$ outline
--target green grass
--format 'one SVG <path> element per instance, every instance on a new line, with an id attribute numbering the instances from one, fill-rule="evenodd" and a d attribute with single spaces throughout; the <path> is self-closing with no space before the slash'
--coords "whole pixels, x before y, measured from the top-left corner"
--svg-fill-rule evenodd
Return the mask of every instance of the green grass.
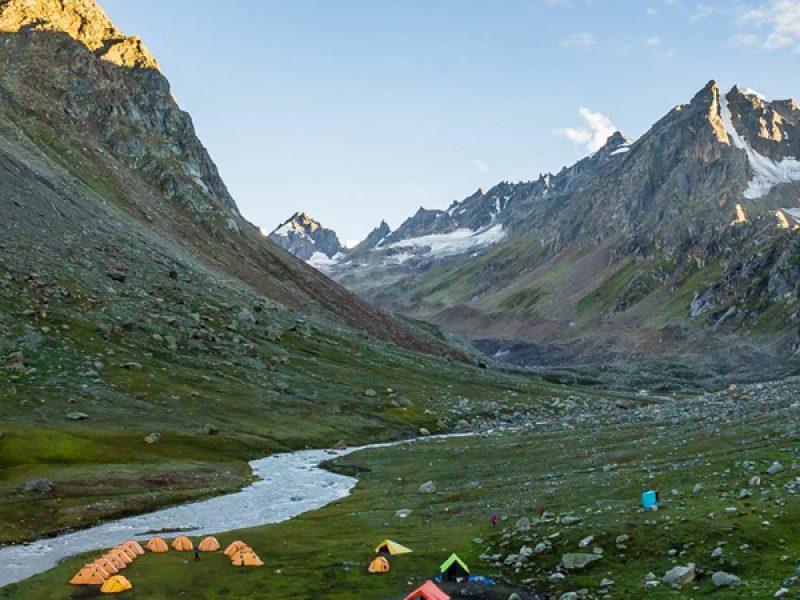
<path id="1" fill-rule="evenodd" d="M 241 538 L 251 544 L 267 563 L 263 569 L 235 570 L 221 557 L 204 557 L 201 566 L 178 554 L 146 557 L 125 571 L 137 587 L 131 597 L 170 598 L 183 592 L 204 598 L 310 598 L 329 600 L 399 598 L 420 580 L 433 575 L 438 564 L 454 551 L 467 561 L 473 573 L 534 583 L 540 591 L 550 595 L 583 588 L 596 591 L 605 576 L 615 581 L 610 597 L 676 598 L 676 593 L 664 586 L 644 592 L 643 581 L 649 571 L 660 577 L 675 564 L 696 563 L 702 574 L 683 594 L 721 598 L 769 598 L 793 569 L 800 542 L 800 506 L 793 499 L 793 468 L 773 477 L 763 473 L 774 459 L 790 465 L 800 451 L 800 443 L 779 426 L 781 413 L 767 409 L 762 417 L 757 410 L 739 423 L 709 429 L 689 419 L 681 422 L 633 422 L 627 425 L 578 428 L 565 437 L 561 431 L 433 441 L 360 453 L 336 461 L 337 469 L 360 473 L 360 482 L 350 497 L 285 523 L 220 535 L 223 544 Z M 67 598 L 75 591 L 64 583 L 86 558 L 82 556 L 21 584 L 0 590 L 0 598 Z M 563 584 L 548 581 L 563 553 L 578 551 L 578 542 L 590 534 L 604 551 L 603 558 L 582 572 L 570 574 Z M 521 573 L 479 560 L 480 553 L 516 553 L 523 544 L 532 547 L 543 539 L 551 539 L 554 550 L 531 558 Z M 384 576 L 369 576 L 365 571 L 375 545 L 386 536 L 414 549 L 414 554 L 392 558 L 392 571 Z M 748 586 L 733 590 L 714 590 L 709 574 L 718 568 L 741 576 Z M 670 505 L 657 512 L 640 511 L 638 502 L 642 489 L 658 489 Z M 761 473 L 765 482 L 749 498 L 739 499 L 738 493 L 755 473 Z M 534 521 L 530 533 L 513 533 L 513 524 L 524 515 Z M 422 495 L 416 490 L 426 480 L 436 481 L 438 494 Z M 710 553 L 723 542 L 724 559 L 710 559 Z M 624 549 L 617 548 L 615 540 L 620 534 L 631 536 Z M 582 518 L 571 526 L 558 521 L 567 514 Z M 489 518 L 494 512 L 501 516 L 500 527 L 492 529 Z M 407 520 L 394 516 L 398 509 L 413 509 Z M 725 513 L 727 506 L 737 506 L 737 515 Z M 540 506 L 547 510 L 544 520 L 537 519 Z M 693 492 L 695 483 L 703 483 L 703 491 Z"/>

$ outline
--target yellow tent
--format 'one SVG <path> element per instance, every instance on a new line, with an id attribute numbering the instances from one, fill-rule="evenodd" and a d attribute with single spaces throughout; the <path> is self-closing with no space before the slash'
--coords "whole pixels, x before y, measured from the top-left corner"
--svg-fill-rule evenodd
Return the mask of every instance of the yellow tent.
<path id="1" fill-rule="evenodd" d="M 70 584 L 77 585 L 102 585 L 109 577 L 108 573 L 95 564 L 87 564 L 70 580 Z"/>
<path id="2" fill-rule="evenodd" d="M 225 555 L 231 557 L 238 552 L 243 548 L 248 548 L 247 544 L 242 541 L 237 540 L 228 545 L 224 552 Z"/>
<path id="3" fill-rule="evenodd" d="M 123 576 L 119 575 L 115 575 L 107 580 L 102 586 L 100 590 L 103 593 L 120 593 L 132 589 L 133 586 L 129 580 Z"/>
<path id="4" fill-rule="evenodd" d="M 384 573 L 389 571 L 390 569 L 389 561 L 383 556 L 378 556 L 371 562 L 368 568 L 368 573 Z"/>
<path id="5" fill-rule="evenodd" d="M 408 548 L 390 540 L 386 539 L 381 542 L 378 546 L 375 551 L 377 553 L 387 553 L 393 555 L 408 553 L 412 553 L 412 550 Z"/>
<path id="6" fill-rule="evenodd" d="M 147 545 L 147 549 L 152 552 L 161 553 L 168 552 L 169 548 L 164 539 L 160 537 L 153 537 L 148 541 Z"/>
<path id="7" fill-rule="evenodd" d="M 184 536 L 180 536 L 172 542 L 172 548 L 179 551 L 193 551 L 193 545 L 191 541 L 188 537 Z"/>
<path id="8" fill-rule="evenodd" d="M 126 568 L 127 564 L 121 557 L 118 553 L 114 552 L 110 552 L 105 555 L 101 558 L 108 560 L 116 569 L 120 570 Z"/>
<path id="9" fill-rule="evenodd" d="M 252 549 L 242 549 L 232 557 L 232 564 L 235 566 L 257 566 L 255 567 L 263 566 L 264 564 Z"/>
<path id="10" fill-rule="evenodd" d="M 145 554 L 145 552 L 141 545 L 137 542 L 133 540 L 128 540 L 123 542 L 122 546 L 128 549 L 133 551 L 136 555 L 141 556 Z"/>
<path id="11" fill-rule="evenodd" d="M 212 552 L 220 550 L 220 545 L 217 539 L 210 536 L 203 539 L 199 544 L 198 549 L 203 552 Z"/>
<path id="12" fill-rule="evenodd" d="M 110 575 L 116 574 L 118 571 L 117 567 L 108 559 L 104 557 L 95 560 L 92 564 L 96 565 L 105 571 Z"/>

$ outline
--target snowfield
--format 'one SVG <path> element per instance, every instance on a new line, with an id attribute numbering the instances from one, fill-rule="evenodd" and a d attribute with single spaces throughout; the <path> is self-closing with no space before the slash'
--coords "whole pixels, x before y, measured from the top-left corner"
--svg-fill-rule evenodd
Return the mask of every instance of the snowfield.
<path id="1" fill-rule="evenodd" d="M 393 243 L 389 247 L 393 249 L 417 251 L 417 256 L 444 257 L 457 255 L 484 248 L 499 242 L 507 236 L 501 223 L 482 230 L 474 231 L 467 229 L 461 229 L 445 234 L 434 234 L 403 240 Z"/>
<path id="2" fill-rule="evenodd" d="M 720 99 L 721 116 L 725 129 L 736 148 L 744 150 L 747 154 L 749 163 L 754 175 L 743 195 L 748 199 L 757 199 L 766 195 L 777 185 L 789 183 L 800 182 L 800 162 L 789 156 L 778 163 L 756 152 L 750 145 L 738 132 L 733 123 L 727 96 L 727 94 Z"/>

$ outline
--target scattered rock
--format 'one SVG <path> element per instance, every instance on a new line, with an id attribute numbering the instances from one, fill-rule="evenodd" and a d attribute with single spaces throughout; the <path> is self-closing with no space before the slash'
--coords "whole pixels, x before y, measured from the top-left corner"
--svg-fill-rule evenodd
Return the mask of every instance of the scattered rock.
<path id="1" fill-rule="evenodd" d="M 149 445 L 151 445 L 155 444 L 159 442 L 161 438 L 161 434 L 157 432 L 152 432 L 144 438 L 145 443 Z"/>
<path id="2" fill-rule="evenodd" d="M 83 412 L 74 411 L 67 414 L 66 417 L 69 420 L 73 420 L 77 421 L 89 419 L 89 415 Z"/>
<path id="3" fill-rule="evenodd" d="M 432 494 L 437 492 L 437 487 L 433 481 L 429 481 L 419 486 L 419 493 L 426 494 Z"/>
<path id="4" fill-rule="evenodd" d="M 735 587 L 741 584 L 741 579 L 738 577 L 721 571 L 713 572 L 712 579 L 713 582 L 716 587 Z"/>
<path id="5" fill-rule="evenodd" d="M 692 562 L 685 566 L 677 566 L 667 572 L 662 579 L 662 582 L 666 584 L 673 585 L 682 586 L 694 580 L 696 573 L 695 566 Z"/>
<path id="6" fill-rule="evenodd" d="M 122 368 L 128 370 L 135 371 L 139 371 L 143 370 L 143 365 L 139 363 L 135 362 L 129 362 L 121 365 Z"/>
<path id="7" fill-rule="evenodd" d="M 216 425 L 205 423 L 201 429 L 201 432 L 207 435 L 215 435 L 219 433 L 219 429 Z"/>
<path id="8" fill-rule="evenodd" d="M 125 283 L 127 279 L 127 274 L 119 270 L 112 270 L 107 273 L 107 276 L 114 281 L 121 283 Z"/>
<path id="9" fill-rule="evenodd" d="M 578 570 L 583 568 L 596 561 L 602 557 L 596 554 L 582 553 L 567 553 L 562 556 L 562 565 L 567 570 Z"/>
<path id="10" fill-rule="evenodd" d="M 767 469 L 767 473 L 771 475 L 777 474 L 785 470 L 783 466 L 780 462 L 776 461 Z"/>
<path id="11" fill-rule="evenodd" d="M 368 397 L 377 397 L 377 392 L 373 389 L 369 388 L 364 391 L 364 395 Z"/>
<path id="12" fill-rule="evenodd" d="M 410 509 L 400 509 L 395 512 L 395 516 L 399 518 L 406 518 L 411 515 L 413 511 Z"/>
<path id="13" fill-rule="evenodd" d="M 419 429 L 419 432 L 420 436 L 426 437 L 431 435 L 429 430 L 426 428 L 423 427 Z"/>
<path id="14" fill-rule="evenodd" d="M 29 492 L 33 492 L 45 494 L 52 492 L 54 485 L 53 481 L 46 479 L 35 479 L 37 480 L 32 480 L 25 483 L 24 489 Z"/>

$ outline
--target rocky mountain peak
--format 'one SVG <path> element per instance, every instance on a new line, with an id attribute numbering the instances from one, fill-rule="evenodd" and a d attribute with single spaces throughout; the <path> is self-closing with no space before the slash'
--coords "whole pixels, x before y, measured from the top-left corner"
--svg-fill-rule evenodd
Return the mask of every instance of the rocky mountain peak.
<path id="1" fill-rule="evenodd" d="M 7 33 L 14 33 L 26 30 L 51 31 L 62 32 L 82 43 L 99 57 L 118 66 L 154 69 L 158 70 L 159 65 L 138 37 L 124 35 L 112 22 L 100 6 L 93 0 L 0 0 L 0 31 Z"/>
<path id="2" fill-rule="evenodd" d="M 331 258 L 344 250 L 337 235 L 333 230 L 327 229 L 319 222 L 304 212 L 296 212 L 273 231 L 268 237 L 296 256 L 304 260 L 311 260 L 315 254 L 320 253 Z"/>

